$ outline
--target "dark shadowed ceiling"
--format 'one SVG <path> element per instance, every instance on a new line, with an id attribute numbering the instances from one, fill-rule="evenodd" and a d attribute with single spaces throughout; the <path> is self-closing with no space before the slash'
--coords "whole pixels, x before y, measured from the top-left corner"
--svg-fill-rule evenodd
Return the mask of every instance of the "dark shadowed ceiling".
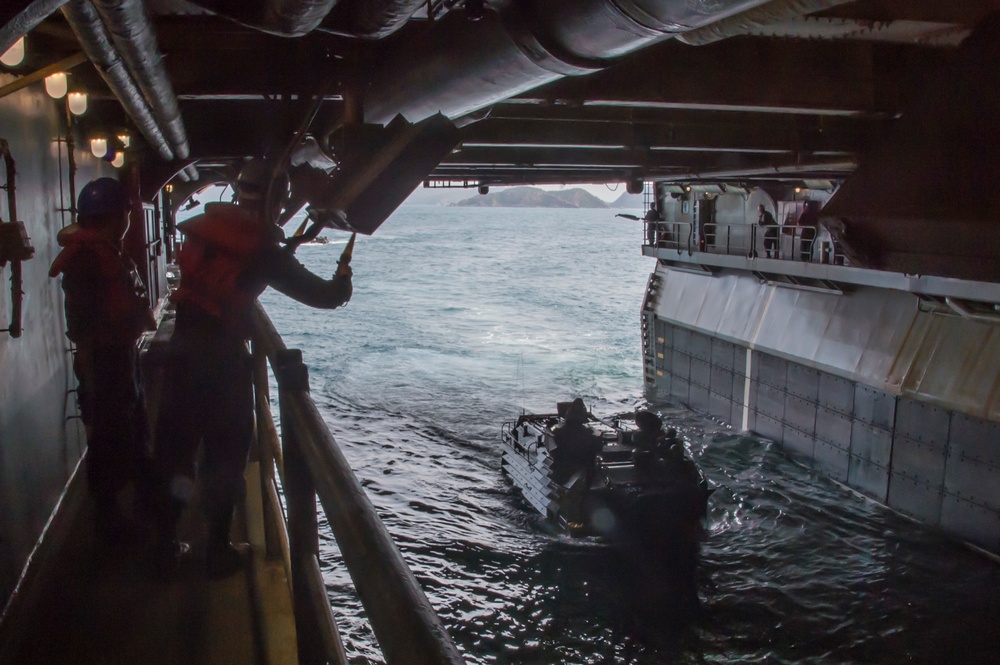
<path id="1" fill-rule="evenodd" d="M 954 58 L 956 47 L 983 16 L 1000 7 L 1000 0 L 504 0 L 500 1 L 414 0 L 154 0 L 144 3 L 189 143 L 189 157 L 174 164 L 196 162 L 204 167 L 235 157 L 280 152 L 301 122 L 310 96 L 324 96 L 309 131 L 335 162 L 337 132 L 360 122 L 386 123 L 399 112 L 414 123 L 441 110 L 461 127 L 461 143 L 428 177 L 490 184 L 732 178 L 763 179 L 839 178 L 846 175 L 920 94 L 925 79 Z M 29 57 L 17 72 L 37 69 L 81 50 L 80 42 L 59 10 L 29 33 Z M 83 117 L 84 126 L 133 123 L 90 62 L 72 69 L 71 87 L 88 90 L 97 112 Z M 5 2 L 0 26 L 34 7 L 47 3 Z"/>

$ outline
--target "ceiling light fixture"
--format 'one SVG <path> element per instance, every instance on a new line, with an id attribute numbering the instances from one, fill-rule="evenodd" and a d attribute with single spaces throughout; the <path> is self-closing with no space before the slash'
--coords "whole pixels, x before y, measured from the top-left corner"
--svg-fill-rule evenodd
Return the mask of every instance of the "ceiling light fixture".
<path id="1" fill-rule="evenodd" d="M 104 158 L 108 151 L 108 146 L 107 139 L 103 138 L 92 138 L 90 142 L 91 151 L 94 156 L 98 158 Z"/>
<path id="2" fill-rule="evenodd" d="M 124 152 L 117 152 L 111 162 L 112 166 L 116 168 L 120 168 L 124 163 Z"/>
<path id="3" fill-rule="evenodd" d="M 130 136 L 127 134 L 120 134 L 116 136 L 124 148 L 128 148 L 130 144 Z"/>
<path id="4" fill-rule="evenodd" d="M 86 93 L 82 92 L 69 92 L 67 98 L 68 106 L 71 113 L 78 116 L 83 115 L 87 109 L 88 98 Z"/>
<path id="5" fill-rule="evenodd" d="M 45 78 L 45 88 L 50 97 L 56 99 L 60 99 L 66 95 L 68 89 L 67 76 L 65 72 L 57 72 Z"/>
<path id="6" fill-rule="evenodd" d="M 14 67 L 18 65 L 23 61 L 25 53 L 25 40 L 23 36 L 0 56 L 0 63 L 9 67 Z"/>

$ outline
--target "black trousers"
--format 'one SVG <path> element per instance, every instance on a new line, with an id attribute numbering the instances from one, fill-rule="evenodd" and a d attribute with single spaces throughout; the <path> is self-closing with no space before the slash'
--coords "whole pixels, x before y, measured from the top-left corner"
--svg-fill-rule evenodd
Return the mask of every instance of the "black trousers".
<path id="1" fill-rule="evenodd" d="M 147 467 L 149 434 L 147 416 L 137 368 L 137 350 L 134 344 L 103 346 L 79 343 L 74 360 L 74 371 L 78 380 L 78 402 L 87 434 L 88 453 L 87 470 L 88 490 L 98 503 L 109 504 L 128 482 L 140 483 Z"/>
<path id="2" fill-rule="evenodd" d="M 155 435 L 155 461 L 163 502 L 162 520 L 165 527 L 172 528 L 193 494 L 196 477 L 200 479 L 205 512 L 213 523 L 223 522 L 226 529 L 235 504 L 245 496 L 245 466 L 253 434 L 254 412 L 251 362 L 244 340 L 226 329 L 221 321 L 193 306 L 181 304 L 178 309 L 174 333 L 166 367 L 164 389 Z"/>

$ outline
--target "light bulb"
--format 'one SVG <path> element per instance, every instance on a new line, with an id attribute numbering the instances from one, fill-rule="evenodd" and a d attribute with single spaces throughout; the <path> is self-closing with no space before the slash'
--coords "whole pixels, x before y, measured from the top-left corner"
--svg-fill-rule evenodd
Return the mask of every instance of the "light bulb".
<path id="1" fill-rule="evenodd" d="M 98 158 L 103 158 L 107 153 L 108 146 L 107 145 L 107 139 L 103 138 L 93 138 L 90 142 L 92 154 Z"/>
<path id="2" fill-rule="evenodd" d="M 9 67 L 14 67 L 18 65 L 23 61 L 25 52 L 25 44 L 24 37 L 21 37 L 5 52 L 0 56 L 0 63 Z"/>
<path id="3" fill-rule="evenodd" d="M 116 168 L 120 168 L 124 163 L 124 153 L 120 152 L 116 153 L 114 158 L 111 162 L 112 166 Z"/>
<path id="4" fill-rule="evenodd" d="M 50 97 L 56 99 L 60 99 L 66 95 L 68 87 L 66 74 L 63 72 L 57 72 L 45 78 L 45 88 Z"/>
<path id="5" fill-rule="evenodd" d="M 71 113 L 78 116 L 83 114 L 86 112 L 88 99 L 86 93 L 80 92 L 70 92 L 67 97 L 68 101 L 68 106 Z"/>
<path id="6" fill-rule="evenodd" d="M 130 144 L 130 136 L 127 134 L 119 134 L 117 137 L 120 142 L 124 148 L 128 148 Z"/>

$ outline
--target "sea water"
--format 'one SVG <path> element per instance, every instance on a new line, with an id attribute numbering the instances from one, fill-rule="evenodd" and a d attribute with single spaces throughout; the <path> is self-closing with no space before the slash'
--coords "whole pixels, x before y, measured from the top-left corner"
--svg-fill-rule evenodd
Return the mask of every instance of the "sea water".
<path id="1" fill-rule="evenodd" d="M 523 411 L 553 411 L 557 402 L 581 396 L 599 417 L 643 406 L 640 307 L 653 260 L 641 255 L 642 225 L 605 210 L 481 208 L 403 206 L 371 237 L 359 237 L 353 257 L 355 294 L 347 307 L 330 312 L 309 309 L 269 290 L 260 298 L 289 347 L 301 348 L 310 370 L 312 396 L 427 596 L 469 663 L 846 663 L 1000 663 L 1000 566 L 786 459 L 774 444 L 673 404 L 656 405 L 718 488 L 710 502 L 698 583 L 700 611 L 670 612 L 669 599 L 647 593 L 665 584 L 655 573 L 629 570 L 608 546 L 552 535 L 500 474 L 500 425 Z M 324 528 L 321 545 L 324 577 L 352 664 L 383 662 L 332 535 Z M 298 257 L 317 274 L 332 274 L 347 234 L 331 234 L 330 244 L 301 246 Z"/>

